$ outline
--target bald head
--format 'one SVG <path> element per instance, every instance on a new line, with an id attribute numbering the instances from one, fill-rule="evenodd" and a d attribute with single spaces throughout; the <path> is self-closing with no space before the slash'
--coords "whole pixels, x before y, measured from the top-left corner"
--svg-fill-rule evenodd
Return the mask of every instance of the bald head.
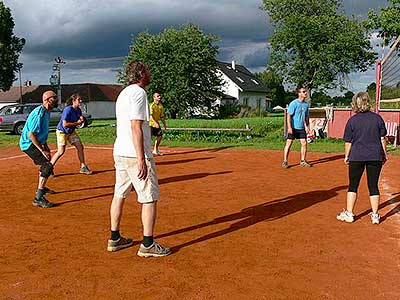
<path id="1" fill-rule="evenodd" d="M 49 112 L 53 107 L 57 107 L 57 100 L 58 102 L 57 95 L 52 91 L 50 90 L 43 93 L 42 98 L 43 105 Z"/>
<path id="2" fill-rule="evenodd" d="M 47 100 L 51 97 L 52 97 L 56 96 L 55 92 L 54 92 L 50 90 L 45 92 L 44 92 L 42 96 L 42 100 L 43 102 Z"/>

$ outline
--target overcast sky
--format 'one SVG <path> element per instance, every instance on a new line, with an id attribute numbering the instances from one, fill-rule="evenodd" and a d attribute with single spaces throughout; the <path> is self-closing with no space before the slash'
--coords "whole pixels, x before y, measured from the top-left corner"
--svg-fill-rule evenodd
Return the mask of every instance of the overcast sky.
<path id="1" fill-rule="evenodd" d="M 122 65 L 122 61 L 129 51 L 129 46 L 136 34 L 148 30 L 155 35 L 165 28 L 190 22 L 196 24 L 206 33 L 218 36 L 222 40 L 218 43 L 220 50 L 217 60 L 228 61 L 234 60 L 254 72 L 263 70 L 268 61 L 267 40 L 271 33 L 271 27 L 266 12 L 260 10 L 261 0 L 123 0 L 65 0 L 61 1 L 47 0 L 4 0 L 3 3 L 10 8 L 15 22 L 14 34 L 27 40 L 20 59 L 24 66 L 22 70 L 22 81 L 31 80 L 33 84 L 48 84 L 55 57 L 62 56 L 66 62 L 62 70 L 62 83 L 116 83 L 116 72 Z M 370 10 L 387 5 L 387 0 L 343 0 L 345 13 L 363 17 Z M 361 74 L 352 74 L 349 89 L 355 91 L 362 89 L 375 80 L 374 70 Z"/>

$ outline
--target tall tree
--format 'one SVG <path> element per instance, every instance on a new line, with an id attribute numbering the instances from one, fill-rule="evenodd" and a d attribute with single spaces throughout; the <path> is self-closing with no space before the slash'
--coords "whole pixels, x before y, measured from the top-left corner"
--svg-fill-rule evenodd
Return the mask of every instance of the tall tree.
<path id="1" fill-rule="evenodd" d="M 149 65 L 152 75 L 152 83 L 147 87 L 150 95 L 156 92 L 160 93 L 164 100 L 164 105 L 172 118 L 176 117 L 176 115 L 185 116 L 194 108 L 204 106 L 210 107 L 212 102 L 216 100 L 216 97 L 221 95 L 220 89 L 221 81 L 216 72 L 217 68 L 217 63 L 215 58 L 219 47 L 212 44 L 219 39 L 212 35 L 205 35 L 200 28 L 192 24 L 188 24 L 177 28 L 169 28 L 158 34 L 154 35 L 147 32 L 140 33 L 133 41 L 130 51 L 123 65 L 134 59 L 141 60 Z M 126 84 L 126 78 L 121 71 L 118 80 L 122 83 Z"/>
<path id="2" fill-rule="evenodd" d="M 341 0 L 263 0 L 262 9 L 266 10 L 275 29 L 274 33 L 270 40 L 270 44 L 272 49 L 270 63 L 270 67 L 288 83 L 296 85 L 303 84 L 310 90 L 323 88 L 344 87 L 348 73 L 359 71 L 366 71 L 374 62 L 375 56 L 371 48 L 366 28 L 354 19 L 350 19 L 343 13 Z"/>
<path id="3" fill-rule="evenodd" d="M 10 9 L 5 6 L 1 0 L 0 3 L 0 90 L 5 91 L 9 90 L 11 87 L 13 82 L 16 78 L 15 73 L 19 71 L 23 64 L 18 63 L 19 56 L 25 43 L 24 39 L 14 36 L 13 31 L 15 25 L 11 14 Z"/>
<path id="4" fill-rule="evenodd" d="M 400 34 L 400 0 L 386 0 L 391 4 L 386 7 L 380 7 L 380 14 L 372 10 L 369 11 L 368 14 L 369 19 L 366 22 L 367 27 L 373 30 L 379 30 L 379 36 L 383 38 L 385 34 L 387 40 L 389 41 L 399 36 Z"/>

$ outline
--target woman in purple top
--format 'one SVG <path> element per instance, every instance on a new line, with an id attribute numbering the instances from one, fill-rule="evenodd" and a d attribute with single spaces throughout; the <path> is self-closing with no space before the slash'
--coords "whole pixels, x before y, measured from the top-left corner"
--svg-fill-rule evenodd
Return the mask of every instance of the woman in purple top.
<path id="1" fill-rule="evenodd" d="M 56 134 L 57 138 L 57 147 L 58 149 L 54 156 L 52 157 L 51 162 L 54 166 L 59 158 L 64 154 L 67 142 L 71 144 L 76 148 L 78 156 L 80 163 L 80 173 L 89 175 L 93 173 L 92 172 L 85 163 L 84 148 L 78 135 L 75 130 L 75 128 L 83 123 L 84 121 L 80 107 L 82 100 L 79 94 L 73 94 L 66 102 L 67 105 L 64 109 L 60 120 L 57 126 Z"/>
<path id="2" fill-rule="evenodd" d="M 357 191 L 361 177 L 365 168 L 367 173 L 367 179 L 371 206 L 372 210 L 371 217 L 372 224 L 379 224 L 380 217 L 378 213 L 379 203 L 380 199 L 378 185 L 379 178 L 382 166 L 387 160 L 386 145 L 386 135 L 387 133 L 383 119 L 377 114 L 370 111 L 370 98 L 367 92 L 362 92 L 355 94 L 352 100 L 352 110 L 357 113 L 349 119 L 346 125 L 344 134 L 345 148 L 345 157 L 344 162 L 348 165 L 349 185 L 347 196 L 347 208 L 340 213 L 337 217 L 338 221 L 353 222 L 354 218 L 353 210 L 357 197 Z"/>

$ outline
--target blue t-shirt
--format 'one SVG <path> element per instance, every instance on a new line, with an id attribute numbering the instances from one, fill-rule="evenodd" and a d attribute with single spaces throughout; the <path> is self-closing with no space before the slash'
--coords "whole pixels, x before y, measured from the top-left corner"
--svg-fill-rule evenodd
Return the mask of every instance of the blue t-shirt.
<path id="1" fill-rule="evenodd" d="M 349 161 L 382 161 L 384 153 L 380 138 L 386 136 L 387 133 L 384 121 L 381 116 L 373 112 L 360 112 L 350 118 L 346 125 L 344 133 L 344 141 L 352 144 L 349 157 Z"/>
<path id="2" fill-rule="evenodd" d="M 29 115 L 22 132 L 19 144 L 22 151 L 24 151 L 28 149 L 32 143 L 32 142 L 28 135 L 30 131 L 31 132 L 36 133 L 36 137 L 39 143 L 43 145 L 47 143 L 49 128 L 50 114 L 42 104 L 32 111 Z"/>
<path id="3" fill-rule="evenodd" d="M 65 107 L 62 113 L 62 115 L 58 124 L 57 127 L 58 130 L 68 134 L 72 133 L 75 129 L 75 127 L 64 127 L 63 124 L 63 119 L 67 122 L 72 122 L 70 123 L 77 122 L 79 119 L 81 115 L 82 117 L 82 112 L 80 108 L 79 107 L 75 110 L 72 106 L 73 105 L 68 105 L 70 106 Z"/>
<path id="4" fill-rule="evenodd" d="M 294 99 L 289 105 L 288 109 L 288 113 L 292 116 L 291 120 L 291 124 L 293 129 L 294 129 L 300 130 L 305 129 L 304 123 L 305 124 L 306 117 L 309 116 L 309 106 L 307 102 L 302 102 L 298 99 Z"/>

